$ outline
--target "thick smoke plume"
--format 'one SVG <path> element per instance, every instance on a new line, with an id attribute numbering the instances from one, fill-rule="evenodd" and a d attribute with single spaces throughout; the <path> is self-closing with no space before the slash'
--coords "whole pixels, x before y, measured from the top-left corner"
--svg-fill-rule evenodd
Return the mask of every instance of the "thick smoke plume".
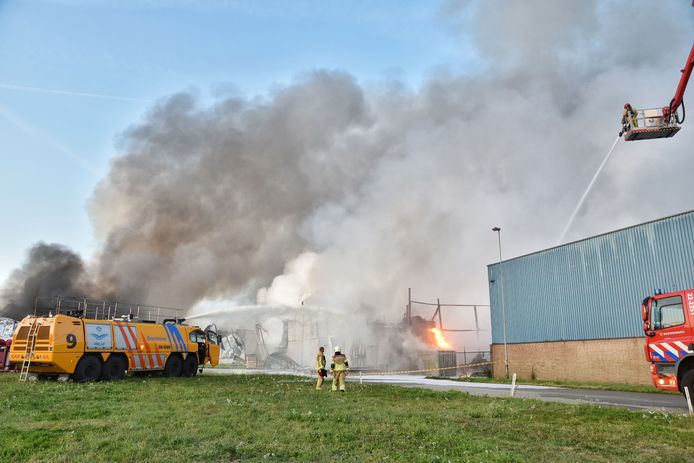
<path id="1" fill-rule="evenodd" d="M 498 258 L 492 226 L 502 226 L 506 257 L 553 245 L 582 192 L 618 132 L 622 105 L 628 100 L 637 107 L 665 105 L 670 101 L 694 31 L 691 7 L 683 3 L 564 1 L 507 2 L 488 0 L 448 2 L 440 13 L 453 36 L 473 40 L 481 57 L 476 70 L 458 75 L 440 70 L 415 90 L 392 80 L 364 86 L 344 71 L 320 70 L 304 74 L 294 83 L 257 98 L 231 97 L 204 106 L 194 94 L 178 93 L 155 106 L 143 122 L 126 131 L 109 173 L 95 192 L 88 207 L 103 245 L 90 278 L 101 294 L 112 294 L 130 301 L 183 307 L 204 306 L 206 301 L 232 299 L 245 303 L 308 303 L 390 321 L 400 319 L 410 285 L 420 298 L 483 304 L 487 299 L 486 265 Z M 688 174 L 694 167 L 694 128 L 686 127 L 672 140 L 620 144 L 568 235 L 569 240 L 692 208 Z M 33 271 L 33 252 L 28 265 L 13 276 L 4 294 L 14 308 L 26 303 L 23 276 L 52 275 Z M 61 276 L 64 287 L 39 284 L 43 291 L 84 290 L 77 282 L 85 276 L 81 271 Z"/>
<path id="2" fill-rule="evenodd" d="M 63 246 L 55 244 L 38 243 L 30 250 L 26 261 L 23 266 L 14 271 L 4 285 L 0 294 L 5 304 L 0 315 L 20 320 L 24 315 L 33 311 L 37 303 L 42 303 L 44 299 L 52 298 L 57 295 L 80 297 L 90 296 L 94 290 L 86 275 L 84 265 L 80 256 Z"/>

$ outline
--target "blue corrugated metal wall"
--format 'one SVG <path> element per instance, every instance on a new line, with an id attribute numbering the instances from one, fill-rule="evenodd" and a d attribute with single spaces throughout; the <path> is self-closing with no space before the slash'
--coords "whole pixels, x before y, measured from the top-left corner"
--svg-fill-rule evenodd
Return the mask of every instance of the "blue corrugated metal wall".
<path id="1" fill-rule="evenodd" d="M 685 213 L 542 251 L 503 262 L 503 280 L 509 343 L 637 337 L 643 336 L 640 309 L 642 299 L 658 288 L 666 292 L 694 287 L 694 210 Z M 500 267 L 497 263 L 488 266 L 491 309 L 492 343 L 503 343 L 502 311 L 499 272 Z"/>

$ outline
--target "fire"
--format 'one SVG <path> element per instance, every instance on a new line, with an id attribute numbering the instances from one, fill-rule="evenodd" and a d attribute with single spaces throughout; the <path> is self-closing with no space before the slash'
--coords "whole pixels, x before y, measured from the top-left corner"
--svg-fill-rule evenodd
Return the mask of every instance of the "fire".
<path id="1" fill-rule="evenodd" d="M 452 347 L 446 340 L 441 330 L 437 328 L 431 328 L 429 331 L 433 333 L 435 338 L 436 344 L 439 349 L 444 349 L 448 350 L 452 349 Z"/>

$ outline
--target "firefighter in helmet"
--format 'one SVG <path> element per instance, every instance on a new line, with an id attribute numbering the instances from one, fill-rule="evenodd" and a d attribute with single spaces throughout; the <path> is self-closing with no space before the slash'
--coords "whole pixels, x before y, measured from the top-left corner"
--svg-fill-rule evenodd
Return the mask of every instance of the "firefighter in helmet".
<path id="1" fill-rule="evenodd" d="M 637 115 L 637 111 L 628 103 L 624 104 L 624 109 L 622 119 L 622 130 L 619 135 L 621 136 L 625 133 L 634 128 L 638 128 Z"/>
<path id="2" fill-rule="evenodd" d="M 340 351 L 340 347 L 336 346 L 335 349 L 335 354 L 333 355 L 330 370 L 333 375 L 332 391 L 336 391 L 345 392 L 346 373 L 349 369 L 349 365 L 346 356 Z"/>
<path id="3" fill-rule="evenodd" d="M 321 346 L 317 355 L 315 365 L 317 372 L 318 378 L 316 386 L 316 389 L 319 390 L 322 388 L 325 376 L 327 376 L 326 363 L 326 359 L 324 353 L 324 347 Z"/>

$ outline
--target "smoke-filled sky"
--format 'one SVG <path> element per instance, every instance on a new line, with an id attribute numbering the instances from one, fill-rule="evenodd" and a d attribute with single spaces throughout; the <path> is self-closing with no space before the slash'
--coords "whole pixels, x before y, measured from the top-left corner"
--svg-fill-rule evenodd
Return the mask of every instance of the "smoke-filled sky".
<path id="1" fill-rule="evenodd" d="M 27 247 L 40 240 L 63 243 L 87 256 L 99 249 L 85 205 L 99 180 L 107 174 L 111 158 L 121 153 L 116 143 L 123 130 L 143 119 L 153 102 L 182 90 L 193 89 L 208 103 L 224 95 L 267 96 L 274 87 L 290 84 L 300 73 L 316 69 L 343 69 L 364 83 L 394 77 L 414 87 L 438 67 L 473 69 L 478 61 L 475 50 L 466 42 L 450 35 L 437 18 L 440 6 L 435 2 L 340 1 L 268 0 L 261 2 L 229 0 L 27 0 L 20 2 L 0 1 L 0 178 L 0 208 L 5 216 L 20 217 L 27 213 L 32 220 L 14 221 L 12 227 L 4 227 L 0 244 L 0 281 L 24 258 Z"/>
<path id="2" fill-rule="evenodd" d="M 187 87 L 199 85 L 192 74 L 178 92 L 137 95 L 157 101 L 129 123 L 111 129 L 119 133 L 110 164 L 87 195 L 64 204 L 47 197 L 44 207 L 68 213 L 78 204 L 85 207 L 95 236 L 92 251 L 79 259 L 66 248 L 44 245 L 37 247 L 10 277 L 2 294 L 4 304 L 19 304 L 27 292 L 62 290 L 186 308 L 231 298 L 246 303 L 301 303 L 367 313 L 384 320 L 400 318 L 410 285 L 418 298 L 481 304 L 487 300 L 486 265 L 498 257 L 492 226 L 501 226 L 506 257 L 554 246 L 579 197 L 617 135 L 622 106 L 628 99 L 636 108 L 668 104 L 694 37 L 694 10 L 688 2 L 535 0 L 522 2 L 486 1 L 447 1 L 426 12 L 409 7 L 396 28 L 400 2 L 378 3 L 378 12 L 390 12 L 388 34 L 421 47 L 418 31 L 404 23 L 413 16 L 446 36 L 427 45 L 440 60 L 414 78 L 408 73 L 407 53 L 393 53 L 404 72 L 385 72 L 379 77 L 340 61 L 340 55 L 297 60 L 290 79 L 278 71 L 277 82 L 259 95 L 238 90 L 210 96 Z M 671 140 L 620 143 L 566 238 L 579 238 L 693 208 L 689 174 L 693 167 L 694 130 L 686 127 Z M 353 51 L 376 57 L 383 44 L 372 29 L 365 39 L 353 28 Z M 48 256 L 57 256 L 61 268 L 73 261 L 74 278 L 55 283 Z M 24 208 L 9 219 L 29 228 L 42 211 Z M 248 30 L 244 41 L 250 49 L 273 46 L 258 38 L 264 32 Z M 64 236 L 49 226 L 40 230 L 40 239 L 49 244 Z M 359 22 L 365 29 L 384 26 L 381 20 Z M 328 14 L 322 26 L 329 35 L 334 15 Z M 242 89 L 232 71 L 224 79 Z M 278 12 L 257 10 L 255 15 L 274 17 Z M 11 196 L 21 205 L 21 190 Z"/>

